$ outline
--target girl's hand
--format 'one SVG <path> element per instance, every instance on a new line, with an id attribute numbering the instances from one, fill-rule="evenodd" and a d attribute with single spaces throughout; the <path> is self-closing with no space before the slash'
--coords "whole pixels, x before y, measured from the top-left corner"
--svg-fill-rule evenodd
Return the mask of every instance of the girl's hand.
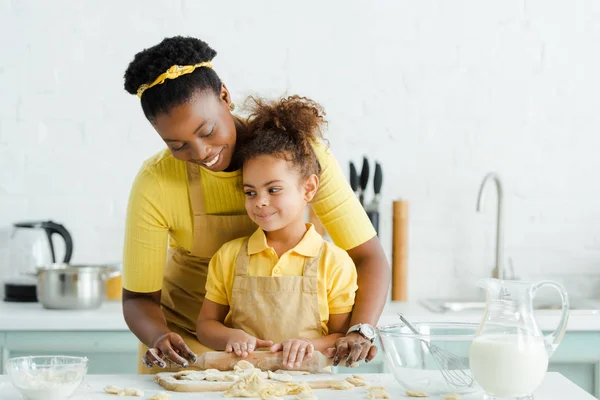
<path id="1" fill-rule="evenodd" d="M 154 343 L 153 347 L 148 350 L 142 358 L 142 362 L 148 367 L 151 368 L 156 365 L 163 369 L 167 366 L 167 362 L 172 362 L 186 368 L 188 367 L 189 362 L 194 363 L 196 362 L 196 356 L 184 342 L 180 335 L 170 332 L 159 337 Z"/>
<path id="2" fill-rule="evenodd" d="M 254 337 L 241 330 L 236 330 L 230 337 L 226 345 L 225 350 L 229 353 L 234 353 L 238 356 L 244 358 L 253 353 L 255 349 L 263 347 L 268 347 L 273 345 L 273 342 L 260 339 Z"/>
<path id="3" fill-rule="evenodd" d="M 310 340 L 306 339 L 289 339 L 281 343 L 273 345 L 269 351 L 274 352 L 283 351 L 282 362 L 284 367 L 290 369 L 294 367 L 294 366 L 299 367 L 304 359 L 308 359 L 312 357 L 314 352 L 314 346 Z"/>

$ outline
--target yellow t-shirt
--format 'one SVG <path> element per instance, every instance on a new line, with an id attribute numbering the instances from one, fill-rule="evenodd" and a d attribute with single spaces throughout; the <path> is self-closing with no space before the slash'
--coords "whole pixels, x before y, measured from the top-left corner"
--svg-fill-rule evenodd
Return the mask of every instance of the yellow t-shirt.
<path id="1" fill-rule="evenodd" d="M 250 237 L 248 244 L 248 251 L 249 257 L 248 276 L 298 276 L 302 275 L 306 257 L 316 257 L 323 243 L 324 248 L 318 266 L 318 292 L 319 306 L 323 335 L 329 334 L 327 325 L 330 314 L 339 314 L 351 312 L 354 302 L 357 285 L 357 276 L 355 266 L 348 253 L 329 242 L 324 241 L 311 224 L 306 224 L 309 228 L 303 238 L 295 247 L 278 257 L 274 249 L 267 244 L 266 236 L 260 227 Z M 236 260 L 245 238 L 240 238 L 229 242 L 222 246 L 210 261 L 206 287 L 206 293 L 205 298 L 219 304 L 229 306 L 232 302 L 232 290 L 234 282 Z M 226 321 L 232 316 L 230 311 Z"/>
<path id="2" fill-rule="evenodd" d="M 193 238 L 193 216 L 189 196 L 186 163 L 174 158 L 169 150 L 165 149 L 146 161 L 139 172 L 131 189 L 126 222 L 123 262 L 123 288 L 136 292 L 153 292 L 162 289 L 168 239 L 170 246 L 191 250 Z M 311 204 L 320 220 L 335 244 L 345 250 L 355 248 L 374 237 L 376 233 L 365 212 L 352 191 L 332 153 L 324 143 L 318 142 L 313 147 L 322 168 L 319 189 Z M 208 214 L 221 215 L 245 213 L 245 200 L 242 185 L 241 171 L 215 173 L 199 166 L 206 210 Z"/>

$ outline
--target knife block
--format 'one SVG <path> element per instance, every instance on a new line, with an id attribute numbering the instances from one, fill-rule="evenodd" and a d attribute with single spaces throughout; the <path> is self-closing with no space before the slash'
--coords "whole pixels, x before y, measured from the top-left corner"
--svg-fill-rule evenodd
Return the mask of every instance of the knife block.
<path id="1" fill-rule="evenodd" d="M 408 201 L 404 200 L 398 200 L 393 202 L 393 224 L 392 247 L 392 301 L 402 301 L 406 302 L 408 298 L 407 293 L 408 267 L 407 263 L 408 259 L 408 216 L 409 208 Z"/>

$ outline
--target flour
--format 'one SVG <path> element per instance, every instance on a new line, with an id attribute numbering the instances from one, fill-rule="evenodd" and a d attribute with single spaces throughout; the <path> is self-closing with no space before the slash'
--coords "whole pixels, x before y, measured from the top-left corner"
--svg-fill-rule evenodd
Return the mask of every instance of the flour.
<path id="1" fill-rule="evenodd" d="M 23 394 L 27 398 L 31 400 L 64 400 L 71 396 L 79 386 L 83 379 L 83 373 L 79 373 L 75 371 L 63 371 L 39 370 L 34 373 L 26 372 L 19 380 L 15 381 L 15 384 Z"/>

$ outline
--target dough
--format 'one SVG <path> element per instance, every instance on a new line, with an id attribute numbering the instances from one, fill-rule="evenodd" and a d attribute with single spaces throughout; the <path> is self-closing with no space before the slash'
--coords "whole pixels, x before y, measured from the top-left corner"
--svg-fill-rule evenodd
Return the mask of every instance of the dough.
<path id="1" fill-rule="evenodd" d="M 205 380 L 206 376 L 207 376 L 206 371 L 200 371 L 187 370 L 183 371 L 180 371 L 173 375 L 174 378 L 178 380 L 183 380 L 198 381 Z"/>
<path id="2" fill-rule="evenodd" d="M 224 394 L 225 397 L 263 397 L 267 395 L 275 395 L 278 393 L 273 393 L 273 385 L 268 383 L 261 379 L 257 373 L 252 374 L 242 378 L 232 385 Z"/>
<path id="3" fill-rule="evenodd" d="M 268 373 L 268 378 L 275 381 L 284 382 L 289 382 L 293 380 L 292 376 L 291 375 L 282 373 L 278 374 L 274 373 L 271 371 L 267 371 Z"/>
<path id="4" fill-rule="evenodd" d="M 384 387 L 378 386 L 374 386 L 367 389 L 368 393 L 368 398 L 369 400 L 380 399 L 390 399 L 391 397 Z"/>
<path id="5" fill-rule="evenodd" d="M 170 395 L 166 392 L 159 392 L 147 400 L 168 400 L 170 399 Z"/>
<path id="6" fill-rule="evenodd" d="M 444 400 L 460 400 L 461 396 L 459 394 L 455 394 L 454 393 L 450 394 L 443 394 L 442 396 Z"/>
<path id="7" fill-rule="evenodd" d="M 332 381 L 330 385 L 331 390 L 332 389 L 339 390 L 348 390 L 354 388 L 355 386 L 351 383 L 346 380 L 341 380 L 343 381 Z"/>
<path id="8" fill-rule="evenodd" d="M 119 387 L 110 385 L 111 386 L 106 386 L 104 389 L 104 391 L 108 394 L 118 395 L 121 390 L 123 390 Z"/>
<path id="9" fill-rule="evenodd" d="M 115 395 L 120 396 L 135 396 L 140 397 L 144 396 L 144 394 L 141 390 L 134 388 L 128 388 L 120 389 L 122 388 L 115 386 L 111 385 L 105 387 L 104 390 L 106 393 Z"/>
<path id="10" fill-rule="evenodd" d="M 144 394 L 141 390 L 134 388 L 126 388 L 124 389 L 118 393 L 118 396 L 135 396 L 140 397 L 144 396 Z"/>
<path id="11" fill-rule="evenodd" d="M 287 374 L 293 376 L 299 376 L 306 375 L 310 375 L 311 373 L 307 371 L 303 371 L 287 370 L 280 369 L 273 372 L 276 374 Z"/>
<path id="12" fill-rule="evenodd" d="M 239 360 L 234 367 L 234 371 L 235 371 L 239 369 L 243 370 L 248 369 L 253 369 L 255 368 L 254 365 L 249 362 L 245 360 Z"/>
<path id="13" fill-rule="evenodd" d="M 308 383 L 304 382 L 298 382 L 296 383 L 288 382 L 285 387 L 288 395 L 303 395 L 310 394 L 312 393 L 312 389 Z"/>
<path id="14" fill-rule="evenodd" d="M 429 395 L 428 394 L 423 392 L 417 391 L 406 390 L 405 393 L 408 397 L 413 397 L 420 398 L 429 397 Z"/>
<path id="15" fill-rule="evenodd" d="M 353 377 L 346 378 L 346 382 L 347 381 L 353 385 L 356 386 L 367 386 L 367 384 L 365 380 L 354 377 Z"/>

